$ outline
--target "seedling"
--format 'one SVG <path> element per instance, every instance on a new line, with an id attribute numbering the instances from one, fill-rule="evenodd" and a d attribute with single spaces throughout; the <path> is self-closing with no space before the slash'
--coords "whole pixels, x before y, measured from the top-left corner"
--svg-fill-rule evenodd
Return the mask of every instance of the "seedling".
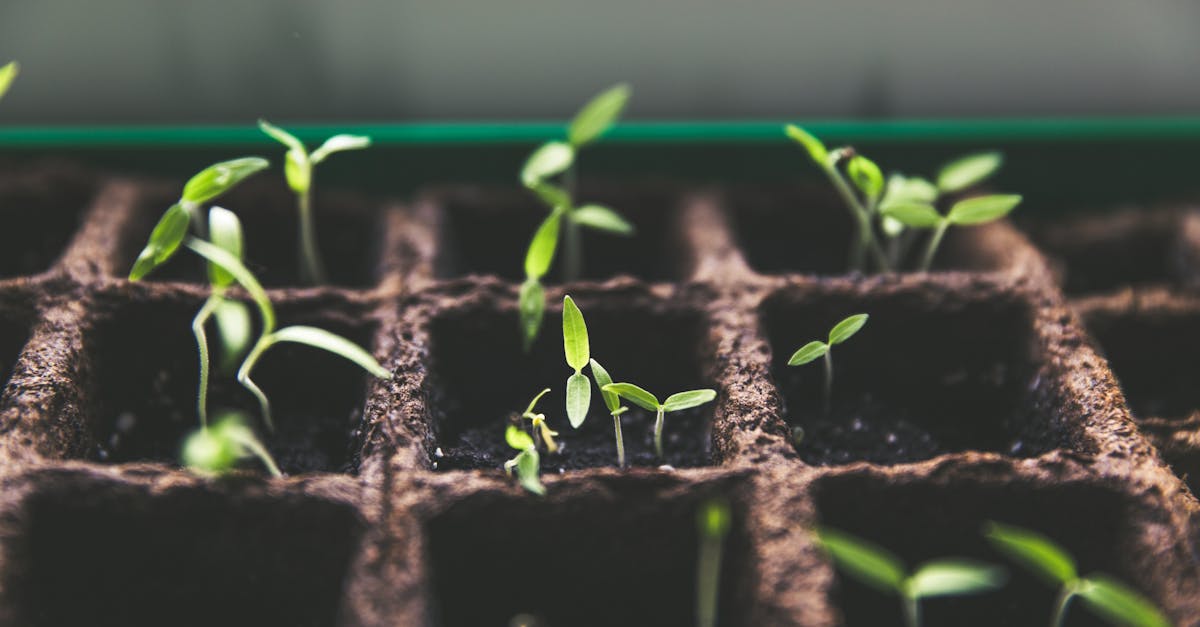
<path id="1" fill-rule="evenodd" d="M 1019 527 L 990 522 L 985 527 L 985 535 L 995 548 L 1049 584 L 1058 587 L 1059 591 L 1050 622 L 1050 627 L 1062 627 L 1070 601 L 1077 596 L 1094 612 L 1113 625 L 1136 627 L 1169 627 L 1170 623 L 1151 601 L 1132 589 L 1106 575 L 1094 574 L 1083 577 L 1079 576 L 1075 561 L 1065 549 L 1040 533 Z"/>
<path id="2" fill-rule="evenodd" d="M 569 421 L 572 427 L 578 429 L 585 422 L 590 405 L 591 386 L 586 376 L 582 374 L 582 369 L 590 363 L 590 348 L 586 325 L 583 315 L 570 296 L 564 296 L 563 313 L 563 329 L 564 351 L 567 364 L 574 369 L 574 373 L 568 377 L 566 384 L 566 408 Z"/>
<path id="3" fill-rule="evenodd" d="M 697 512 L 697 524 L 699 540 L 697 575 L 697 627 L 716 627 L 717 622 L 720 574 L 724 540 L 731 527 L 731 517 L 729 504 L 721 498 L 715 498 L 705 502 Z"/>
<path id="4" fill-rule="evenodd" d="M 514 425 L 508 425 L 505 435 L 506 443 L 512 448 L 519 451 L 517 455 L 504 463 L 504 471 L 510 475 L 515 467 L 519 482 L 528 491 L 540 496 L 545 494 L 545 489 L 539 478 L 540 458 L 533 438 L 527 433 Z"/>
<path id="5" fill-rule="evenodd" d="M 843 572 L 869 586 L 886 593 L 894 594 L 901 599 L 905 624 L 909 627 L 919 627 L 921 623 L 920 601 L 927 598 L 979 594 L 1000 588 L 1008 578 L 1003 568 L 960 558 L 936 559 L 925 563 L 909 573 L 899 558 L 887 550 L 863 539 L 845 532 L 830 528 L 819 528 L 817 532 L 817 541 Z"/>
<path id="6" fill-rule="evenodd" d="M 825 366 L 824 393 L 824 405 L 826 413 L 829 413 L 831 406 L 833 375 L 832 346 L 844 342 L 861 330 L 869 318 L 869 314 L 855 314 L 844 319 L 838 323 L 830 330 L 827 343 L 817 340 L 809 342 L 796 351 L 790 358 L 788 362 L 788 366 L 797 366 L 806 364 L 823 357 Z"/>
<path id="7" fill-rule="evenodd" d="M 240 412 L 229 412 L 222 416 L 210 427 L 202 427 L 194 431 L 185 441 L 182 451 L 182 461 L 185 466 L 203 474 L 219 475 L 231 471 L 240 461 L 256 457 L 273 477 L 281 477 L 282 473 L 266 448 L 246 424 Z"/>
<path id="8" fill-rule="evenodd" d="M 544 395 L 550 392 L 550 388 L 545 388 L 531 400 L 527 408 L 521 415 L 521 419 L 530 421 L 529 433 L 535 443 L 535 448 L 540 448 L 544 442 L 547 451 L 551 453 L 557 452 L 558 446 L 554 438 L 559 435 L 556 431 L 551 430 L 548 425 L 544 413 L 534 413 L 535 406 Z"/>
<path id="9" fill-rule="evenodd" d="M 312 207 L 313 168 L 335 152 L 364 149 L 370 146 L 371 140 L 365 136 L 341 134 L 328 138 L 320 147 L 309 153 L 300 139 L 260 118 L 259 126 L 262 131 L 288 148 L 285 158 L 285 175 L 288 185 L 297 197 L 299 220 L 299 242 L 301 277 L 311 284 L 322 284 L 328 281 L 317 243 Z"/>
<path id="10" fill-rule="evenodd" d="M 19 73 L 19 65 L 16 61 L 12 61 L 0 68 L 0 98 L 2 98 L 8 90 L 12 83 Z"/>
<path id="11" fill-rule="evenodd" d="M 618 466 L 623 469 L 626 465 L 625 454 L 620 416 L 629 409 L 620 404 L 620 398 L 617 394 L 604 390 L 605 386 L 612 384 L 613 380 L 605 368 L 593 358 L 590 362 L 590 367 L 593 379 L 600 390 L 602 398 L 613 419 L 615 437 L 618 459 Z"/>
<path id="12" fill-rule="evenodd" d="M 610 384 L 603 386 L 602 391 L 611 392 L 649 411 L 657 412 L 654 429 L 654 443 L 657 456 L 662 460 L 663 456 L 662 438 L 665 414 L 694 408 L 712 401 L 716 398 L 716 391 L 711 389 L 701 389 L 682 392 L 668 396 L 663 403 L 659 403 L 655 396 L 637 385 L 623 382 Z"/>
<path id="13" fill-rule="evenodd" d="M 945 216 L 941 215 L 932 204 L 906 203 L 885 206 L 882 210 L 884 216 L 892 218 L 908 227 L 920 229 L 933 229 L 932 234 L 928 240 L 919 268 L 920 272 L 927 272 L 930 268 L 939 246 L 950 225 L 967 226 L 982 224 L 999 219 L 1009 214 L 1021 202 L 1022 197 L 1018 195 L 990 195 L 964 199 L 954 204 Z"/>

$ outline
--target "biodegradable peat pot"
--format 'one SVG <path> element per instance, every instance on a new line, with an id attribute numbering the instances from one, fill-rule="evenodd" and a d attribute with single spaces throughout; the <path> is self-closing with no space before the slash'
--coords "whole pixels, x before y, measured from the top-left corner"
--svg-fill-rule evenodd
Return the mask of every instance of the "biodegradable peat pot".
<path id="1" fill-rule="evenodd" d="M 1007 222 L 950 232 L 934 273 L 862 277 L 842 274 L 850 227 L 826 190 L 794 187 L 682 188 L 667 184 L 584 186 L 580 197 L 616 206 L 640 229 L 636 238 L 589 237 L 584 280 L 564 285 L 551 275 L 543 334 L 527 354 L 520 350 L 515 301 L 525 245 L 544 210 L 524 191 L 466 186 L 424 191 L 410 207 L 339 193 L 316 198 L 333 286 L 295 286 L 291 199 L 280 181 L 257 180 L 220 201 L 246 218 L 248 259 L 267 281 L 283 322 L 324 325 L 365 345 L 396 378 L 377 381 L 333 357 L 297 348 L 264 361 L 259 379 L 276 405 L 278 436 L 265 438 L 291 477 L 270 481 L 252 468 L 214 481 L 179 470 L 174 462 L 180 436 L 192 425 L 196 361 L 189 323 L 205 294 L 200 264 L 182 263 L 150 281 L 131 285 L 124 274 L 177 185 L 63 172 L 56 166 L 9 173 L 0 183 L 0 215 L 13 220 L 7 189 L 45 189 L 16 203 L 43 202 L 46 220 L 62 226 L 55 247 L 0 280 L 0 625 L 279 625 L 283 626 L 502 625 L 519 612 L 535 613 L 551 626 L 695 624 L 696 508 L 711 496 L 729 501 L 733 519 L 720 580 L 720 625 L 898 626 L 899 604 L 836 573 L 813 542 L 812 525 L 827 524 L 875 539 L 911 562 L 952 554 L 1002 562 L 979 537 L 980 526 L 992 519 L 1043 529 L 1068 547 L 1086 570 L 1109 571 L 1148 595 L 1181 625 L 1200 614 L 1200 568 L 1193 550 L 1199 504 L 1150 443 L 1163 437 L 1149 416 L 1135 421 L 1098 345 L 1108 350 L 1134 409 L 1182 424 L 1192 419 L 1192 398 L 1158 400 L 1139 376 L 1154 360 L 1121 357 L 1119 316 L 1145 313 L 1132 305 L 1090 306 L 1065 299 L 1046 258 Z M 653 457 L 647 413 L 633 410 L 622 419 L 631 469 L 616 469 L 611 420 L 594 393 L 592 412 L 578 432 L 566 425 L 561 388 L 569 372 L 561 351 L 561 300 L 569 292 L 586 314 L 594 356 L 618 379 L 639 382 L 660 395 L 701 386 L 718 390 L 717 402 L 666 419 L 666 460 Z M 535 498 L 502 473 L 504 423 L 544 386 L 553 388 L 540 407 L 561 434 L 564 452 L 542 458 L 547 497 Z M 929 601 L 925 626 L 1034 624 L 1048 620 L 1052 592 L 1014 571 L 1014 585 L 986 598 Z M 873 316 L 859 336 L 838 348 L 831 413 L 821 409 L 820 366 L 789 368 L 786 356 L 841 317 L 861 310 Z M 254 409 L 250 396 L 216 376 L 211 402 Z M 1175 291 L 1161 304 L 1163 319 L 1200 310 Z M 66 182 L 21 186 L 21 181 L 83 181 L 80 197 L 60 196 Z M 1076 607 L 1071 626 L 1098 624 Z"/>

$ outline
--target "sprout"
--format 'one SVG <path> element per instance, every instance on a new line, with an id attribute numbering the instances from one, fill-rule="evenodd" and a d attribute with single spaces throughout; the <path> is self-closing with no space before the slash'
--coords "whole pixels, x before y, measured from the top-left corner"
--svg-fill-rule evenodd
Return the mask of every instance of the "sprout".
<path id="1" fill-rule="evenodd" d="M 569 295 L 564 297 L 563 314 L 563 329 L 564 349 L 567 365 L 574 369 L 574 373 L 568 377 L 566 384 L 566 408 L 569 421 L 572 427 L 578 429 L 585 422 L 590 405 L 591 393 L 590 383 L 581 370 L 590 363 L 590 348 L 586 325 L 582 313 Z"/>
<path id="2" fill-rule="evenodd" d="M 602 386 L 602 391 L 613 393 L 647 410 L 656 412 L 656 418 L 654 430 L 654 443 L 657 456 L 662 460 L 663 456 L 662 438 L 665 414 L 694 408 L 712 401 L 716 398 L 716 391 L 711 389 L 700 389 L 677 393 L 667 397 L 663 403 L 659 403 L 655 396 L 642 388 L 631 383 L 615 383 Z"/>
<path id="3" fill-rule="evenodd" d="M 183 447 L 181 457 L 185 466 L 203 474 L 219 475 L 230 471 L 241 461 L 253 457 L 259 459 L 273 477 L 281 477 L 282 474 L 271 455 L 246 424 L 241 412 L 228 412 L 220 417 L 212 427 L 201 427 L 188 436 Z"/>
<path id="4" fill-rule="evenodd" d="M 1058 587 L 1059 592 L 1050 623 L 1051 627 L 1060 627 L 1064 624 L 1067 608 L 1073 598 L 1078 597 L 1091 609 L 1112 624 L 1136 627 L 1169 627 L 1170 623 L 1152 602 L 1130 588 L 1103 574 L 1095 574 L 1079 577 L 1075 562 L 1066 550 L 1045 536 L 1027 529 L 991 522 L 985 526 L 985 535 L 995 548 L 1051 585 Z"/>
<path id="5" fill-rule="evenodd" d="M 534 413 L 535 406 L 544 395 L 550 392 L 550 388 L 545 388 L 532 399 L 520 418 L 530 421 L 530 434 L 535 443 L 535 448 L 540 448 L 543 441 L 548 452 L 553 453 L 557 452 L 558 446 L 554 438 L 559 435 L 556 431 L 551 430 L 548 425 L 544 413 Z"/>
<path id="6" fill-rule="evenodd" d="M 506 473 L 511 475 L 514 467 L 517 471 L 518 480 L 526 490 L 540 496 L 545 494 L 545 489 L 539 478 L 540 459 L 533 439 L 530 435 L 514 425 L 509 425 L 506 430 L 505 437 L 507 443 L 511 448 L 520 451 L 515 457 L 505 462 L 503 467 Z"/>
<path id="7" fill-rule="evenodd" d="M 906 626 L 920 627 L 920 601 L 925 598 L 976 594 L 998 589 L 1007 579 L 1006 571 L 999 567 L 960 558 L 948 558 L 933 560 L 925 563 L 909 574 L 900 559 L 890 552 L 863 539 L 835 529 L 822 528 L 817 531 L 817 540 L 842 571 L 863 583 L 884 592 L 897 595 L 902 601 Z"/>
<path id="8" fill-rule="evenodd" d="M 613 419 L 616 445 L 618 458 L 618 466 L 623 469 L 626 465 L 625 452 L 620 417 L 629 408 L 620 404 L 620 397 L 613 392 L 605 391 L 605 387 L 613 383 L 611 376 L 601 364 L 593 358 L 590 362 L 590 367 L 593 379 L 601 392 L 601 396 Z"/>
<path id="9" fill-rule="evenodd" d="M 326 283 L 326 275 L 317 244 L 312 211 L 312 183 L 314 167 L 335 152 L 364 149 L 370 145 L 371 138 L 364 136 L 341 134 L 328 138 L 319 148 L 309 153 L 301 141 L 293 135 L 260 119 L 259 126 L 262 131 L 288 148 L 285 158 L 285 175 L 288 185 L 297 197 L 299 217 L 299 243 L 301 276 L 307 281 L 314 284 Z"/>
<path id="10" fill-rule="evenodd" d="M 19 73 L 19 65 L 16 61 L 12 61 L 0 68 L 0 99 L 4 96 Z"/>
<path id="11" fill-rule="evenodd" d="M 950 225 L 965 226 L 982 224 L 1005 217 L 1021 202 L 1022 197 L 1018 195 L 990 195 L 965 199 L 954 204 L 946 215 L 942 216 L 933 205 L 921 203 L 901 203 L 885 206 L 882 210 L 884 216 L 891 218 L 908 227 L 922 229 L 933 229 L 933 234 L 929 239 L 919 268 L 923 273 L 929 270 L 939 245 Z"/>
<path id="12" fill-rule="evenodd" d="M 790 358 L 788 362 L 788 366 L 797 366 L 809 363 L 824 356 L 825 371 L 824 394 L 824 403 L 826 414 L 830 411 L 831 405 L 833 377 L 832 346 L 844 342 L 857 333 L 866 323 L 869 318 L 868 314 L 857 314 L 848 317 L 839 322 L 830 330 L 827 343 L 817 340 L 809 342 L 796 351 Z"/>
<path id="13" fill-rule="evenodd" d="M 697 524 L 699 540 L 697 575 L 697 627 L 716 627 L 717 622 L 719 589 L 723 542 L 731 526 L 731 517 L 729 504 L 724 499 L 714 498 L 705 502 L 697 512 Z"/>

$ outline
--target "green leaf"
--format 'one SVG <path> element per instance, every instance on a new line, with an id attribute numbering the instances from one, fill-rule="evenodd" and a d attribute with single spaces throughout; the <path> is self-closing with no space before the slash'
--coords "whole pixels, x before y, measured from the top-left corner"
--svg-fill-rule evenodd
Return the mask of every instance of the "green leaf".
<path id="1" fill-rule="evenodd" d="M 572 204 L 569 194 L 562 188 L 546 181 L 539 181 L 530 188 L 542 201 L 552 209 L 569 208 Z"/>
<path id="2" fill-rule="evenodd" d="M 731 526 L 731 514 L 728 502 L 720 498 L 713 498 L 703 503 L 697 513 L 697 523 L 698 531 L 704 536 L 714 539 L 721 539 L 727 534 Z"/>
<path id="3" fill-rule="evenodd" d="M 637 385 L 629 383 L 614 383 L 603 387 L 602 390 L 611 392 L 616 394 L 620 397 L 628 400 L 638 406 L 649 411 L 658 411 L 659 405 L 656 397 Z"/>
<path id="4" fill-rule="evenodd" d="M 670 413 L 693 408 L 713 401 L 717 395 L 716 391 L 711 389 L 699 389 L 672 394 L 666 398 L 662 405 L 664 412 Z"/>
<path id="5" fill-rule="evenodd" d="M 804 365 L 824 356 L 828 352 L 829 347 L 826 343 L 814 340 L 806 344 L 799 349 L 789 358 L 788 365 L 793 366 Z"/>
<path id="6" fill-rule="evenodd" d="M 273 125 L 264 119 L 258 119 L 258 127 L 265 133 L 280 143 L 287 147 L 289 151 L 297 151 L 307 156 L 307 150 L 301 141 L 295 136 L 281 128 Z"/>
<path id="7" fill-rule="evenodd" d="M 582 313 L 569 295 L 564 297 L 563 312 L 563 329 L 564 351 L 567 364 L 578 372 L 590 361 L 590 351 L 589 340 L 585 321 Z"/>
<path id="8" fill-rule="evenodd" d="M 0 68 L 0 99 L 4 96 L 19 73 L 19 65 L 16 61 L 12 61 Z"/>
<path id="9" fill-rule="evenodd" d="M 892 174 L 888 179 L 885 193 L 880 205 L 881 210 L 892 204 L 907 203 L 931 204 L 936 201 L 939 195 L 938 189 L 931 183 L 919 177 L 906 177 L 900 174 Z"/>
<path id="10" fill-rule="evenodd" d="M 631 87 L 627 84 L 621 83 L 606 90 L 594 97 L 577 113 L 568 128 L 568 140 L 576 149 L 596 140 L 608 130 L 620 116 L 631 94 Z"/>
<path id="11" fill-rule="evenodd" d="M 320 328 L 308 326 L 296 325 L 277 330 L 270 335 L 272 341 L 298 343 L 325 350 L 355 363 L 374 376 L 383 379 L 392 379 L 392 373 L 380 365 L 371 354 L 353 342 L 341 336 Z"/>
<path id="12" fill-rule="evenodd" d="M 519 480 L 522 486 L 528 491 L 534 494 L 541 496 L 545 494 L 545 489 L 539 478 L 540 457 L 535 448 L 530 448 L 523 451 L 517 458 L 517 471 Z"/>
<path id="13" fill-rule="evenodd" d="M 207 429 L 198 429 L 189 435 L 183 445 L 181 456 L 183 465 L 195 471 L 207 474 L 219 474 L 231 470 L 240 458 L 239 447 L 219 430 L 214 427 Z"/>
<path id="14" fill-rule="evenodd" d="M 1003 162 L 1002 154 L 995 152 L 987 152 L 964 156 L 949 163 L 942 167 L 937 177 L 937 186 L 943 193 L 951 193 L 958 192 L 976 185 L 991 176 L 999 169 Z"/>
<path id="15" fill-rule="evenodd" d="M 509 425 L 506 430 L 505 435 L 506 443 L 512 448 L 519 451 L 523 451 L 535 448 L 535 443 L 532 437 L 524 430 L 514 425 Z"/>
<path id="16" fill-rule="evenodd" d="M 822 142 L 812 135 L 798 126 L 789 124 L 785 128 L 786 135 L 803 146 L 807 151 L 813 161 L 824 167 L 828 158 L 828 151 Z"/>
<path id="17" fill-rule="evenodd" d="M 528 248 L 524 265 L 527 278 L 540 279 L 549 271 L 557 246 L 561 217 L 561 213 L 556 211 L 545 218 L 535 233 Z"/>
<path id="18" fill-rule="evenodd" d="M 586 419 L 590 405 L 591 389 L 589 380 L 581 373 L 577 372 L 569 377 L 566 383 L 566 408 L 569 421 L 572 427 L 578 429 Z"/>
<path id="19" fill-rule="evenodd" d="M 243 256 L 243 236 L 241 224 L 235 213 L 214 205 L 209 212 L 209 231 L 211 242 L 240 260 Z M 224 288 L 233 284 L 235 280 L 233 276 L 215 264 L 209 263 L 208 268 L 210 281 L 213 286 L 220 288 Z"/>
<path id="20" fill-rule="evenodd" d="M 857 155 L 849 160 L 847 167 L 847 173 L 856 186 L 865 196 L 873 201 L 877 200 L 883 189 L 884 183 L 883 175 L 879 167 L 871 160 L 861 155 Z"/>
<path id="21" fill-rule="evenodd" d="M 896 556 L 879 546 L 847 533 L 828 528 L 820 528 L 817 533 L 818 541 L 842 570 L 851 576 L 868 585 L 884 591 L 902 593 L 905 577 L 903 564 Z"/>
<path id="22" fill-rule="evenodd" d="M 989 222 L 1004 217 L 1018 205 L 1023 198 L 1019 195 L 992 195 L 972 198 L 957 202 L 951 209 L 947 215 L 949 222 L 958 226 L 974 225 Z"/>
<path id="23" fill-rule="evenodd" d="M 597 386 L 601 391 L 601 395 L 604 402 L 610 413 L 619 411 L 621 407 L 620 402 L 620 398 L 616 393 L 604 390 L 605 387 L 613 383 L 610 375 L 595 359 L 591 359 L 590 363 L 592 376 Z"/>
<path id="24" fill-rule="evenodd" d="M 576 208 L 568 214 L 569 219 L 579 224 L 592 228 L 622 235 L 631 235 L 634 231 L 634 227 L 621 216 L 610 208 L 599 205 L 591 204 Z"/>
<path id="25" fill-rule="evenodd" d="M 312 176 L 312 165 L 307 154 L 300 150 L 289 150 L 285 155 L 285 177 L 289 187 L 294 193 L 305 193 L 310 189 Z"/>
<path id="26" fill-rule="evenodd" d="M 275 321 L 275 314 L 273 306 L 266 292 L 251 272 L 243 265 L 241 261 L 226 251 L 206 241 L 191 237 L 184 242 L 186 246 L 209 261 L 218 265 L 232 275 L 242 287 L 247 290 L 258 307 L 263 318 L 264 333 L 269 333 L 274 329 Z"/>
<path id="27" fill-rule="evenodd" d="M 880 227 L 881 229 L 887 237 L 896 237 L 904 231 L 905 225 L 901 222 L 887 215 L 883 215 L 880 222 Z"/>
<path id="28" fill-rule="evenodd" d="M 1093 575 L 1085 579 L 1076 594 L 1095 612 L 1105 617 L 1113 623 L 1131 627 L 1170 627 L 1170 622 L 1151 601 L 1134 590 L 1108 577 L 1101 575 Z"/>
<path id="29" fill-rule="evenodd" d="M 219 339 L 222 345 L 222 360 L 225 368 L 236 368 L 238 359 L 249 349 L 252 336 L 252 324 L 249 308 L 243 302 L 222 299 L 213 312 Z"/>
<path id="30" fill-rule="evenodd" d="M 526 187 L 533 188 L 540 182 L 560 174 L 570 168 L 574 160 L 574 149 L 567 143 L 554 141 L 544 144 L 532 153 L 524 165 L 521 172 L 521 180 Z"/>
<path id="31" fill-rule="evenodd" d="M 190 216 L 187 210 L 177 202 L 167 210 L 153 229 L 147 244 L 137 258 L 128 276 L 131 281 L 139 280 L 171 258 L 183 242 L 189 229 Z"/>
<path id="32" fill-rule="evenodd" d="M 869 318 L 869 314 L 855 314 L 844 319 L 835 325 L 829 334 L 829 344 L 834 345 L 839 344 L 847 340 L 861 330 L 867 322 Z"/>
<path id="33" fill-rule="evenodd" d="M 258 157 L 244 157 L 214 164 L 206 168 L 194 176 L 185 184 L 181 198 L 181 202 L 199 205 L 214 199 L 230 190 L 246 178 L 268 167 L 269 161 Z"/>
<path id="34" fill-rule="evenodd" d="M 909 595 L 916 598 L 973 594 L 996 589 L 1002 586 L 1008 577 L 1004 569 L 993 565 L 960 559 L 945 559 L 930 562 L 920 567 L 908 580 L 906 585 Z"/>
<path id="35" fill-rule="evenodd" d="M 990 522 L 985 527 L 985 536 L 996 549 L 1053 585 L 1062 585 L 1075 580 L 1078 576 L 1074 560 L 1064 549 L 1042 534 L 1023 528 Z"/>
<path id="36" fill-rule="evenodd" d="M 941 224 L 943 218 L 932 205 L 912 202 L 902 202 L 888 205 L 880 210 L 885 217 L 894 219 L 906 226 L 917 228 L 932 228 Z"/>
<path id="37" fill-rule="evenodd" d="M 527 352 L 537 337 L 544 314 L 545 302 L 544 289 L 540 282 L 533 278 L 529 278 L 522 284 L 519 295 L 519 314 L 524 348 Z"/>
<path id="38" fill-rule="evenodd" d="M 320 163 L 330 155 L 337 152 L 365 149 L 371 145 L 371 138 L 367 136 L 343 134 L 339 134 L 329 138 L 317 149 L 310 156 L 311 162 L 315 164 Z"/>

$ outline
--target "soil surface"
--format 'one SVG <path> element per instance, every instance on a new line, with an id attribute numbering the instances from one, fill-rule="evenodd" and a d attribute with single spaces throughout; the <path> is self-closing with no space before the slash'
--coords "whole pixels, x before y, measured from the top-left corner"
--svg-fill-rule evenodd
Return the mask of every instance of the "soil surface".
<path id="1" fill-rule="evenodd" d="M 60 162 L 49 162 L 31 166 L 25 165 L 5 170 L 0 177 L 0 218 L 6 226 L 0 229 L 0 279 L 38 274 L 46 271 L 63 252 L 76 232 L 97 188 L 95 177 L 75 166 Z"/>

